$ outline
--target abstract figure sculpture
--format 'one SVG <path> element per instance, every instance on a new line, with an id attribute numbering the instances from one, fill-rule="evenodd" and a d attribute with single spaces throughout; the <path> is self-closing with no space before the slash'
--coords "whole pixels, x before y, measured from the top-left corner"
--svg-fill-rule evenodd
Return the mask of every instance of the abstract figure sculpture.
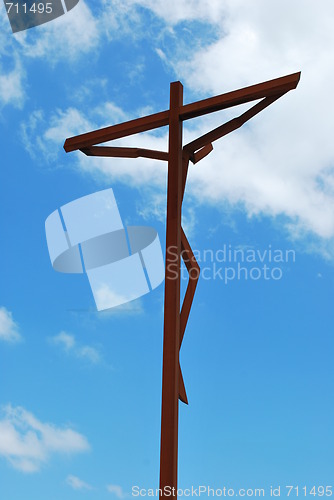
<path id="1" fill-rule="evenodd" d="M 158 235 L 154 229 L 149 227 L 124 227 L 118 209 L 112 188 L 77 199 L 63 206 L 48 217 L 45 223 L 47 242 L 52 265 L 55 270 L 67 273 L 87 273 L 88 278 L 98 311 L 108 309 L 133 300 L 147 293 L 158 286 L 164 280 L 164 266 L 162 253 Z"/>
<path id="2" fill-rule="evenodd" d="M 183 85 L 179 82 L 172 82 L 170 92 L 170 106 L 168 110 L 70 138 L 65 141 L 64 147 L 66 152 L 80 150 L 88 156 L 121 157 L 134 158 L 140 156 L 153 159 L 166 160 L 168 163 L 167 214 L 165 276 L 165 299 L 164 324 L 162 396 L 160 467 L 160 497 L 170 496 L 165 488 L 170 487 L 177 491 L 178 425 L 178 400 L 188 403 L 179 361 L 179 353 L 197 283 L 199 267 L 181 226 L 181 211 L 189 163 L 197 163 L 213 150 L 212 142 L 235 130 L 289 91 L 297 87 L 300 77 L 300 72 L 290 75 L 203 100 L 183 105 Z M 183 121 L 252 101 L 259 101 L 244 113 L 191 142 L 183 146 L 182 141 Z M 136 148 L 111 147 L 97 145 L 116 139 L 158 128 L 164 126 L 169 126 L 169 143 L 167 152 Z M 180 310 L 180 275 L 181 255 L 189 272 L 189 281 L 184 300 Z M 191 273 L 192 268 L 197 272 Z"/>

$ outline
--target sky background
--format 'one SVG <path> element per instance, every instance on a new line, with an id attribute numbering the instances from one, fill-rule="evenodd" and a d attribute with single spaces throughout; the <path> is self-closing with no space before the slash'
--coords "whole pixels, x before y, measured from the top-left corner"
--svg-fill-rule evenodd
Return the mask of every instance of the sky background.
<path id="1" fill-rule="evenodd" d="M 149 294 L 122 307 L 97 313 L 86 276 L 55 273 L 48 257 L 44 227 L 45 218 L 61 205 L 80 197 L 112 186 L 124 224 L 155 226 L 165 248 L 166 164 L 161 161 L 89 158 L 80 153 L 65 154 L 62 146 L 67 137 L 169 108 L 169 82 L 182 80 L 186 103 L 302 70 L 301 84 L 237 131 L 214 144 L 214 152 L 191 169 L 184 201 L 183 223 L 192 247 L 203 257 L 205 248 L 215 253 L 227 248 L 258 252 L 256 262 L 242 263 L 249 275 L 227 282 L 211 273 L 212 279 L 200 279 L 181 351 L 181 363 L 190 406 L 180 404 L 179 437 L 179 488 L 204 485 L 214 488 L 265 488 L 281 485 L 285 497 L 285 485 L 325 486 L 334 484 L 334 342 L 333 338 L 334 244 L 334 106 L 333 93 L 334 5 L 331 1 L 199 0 L 164 0 L 81 1 L 72 11 L 50 23 L 13 35 L 3 4 L 0 8 L 0 141 L 2 154 L 0 188 L 1 271 L 0 302 L 0 495 L 2 500 L 116 499 L 131 498 L 131 487 L 158 488 L 159 472 L 163 312 L 163 284 Z M 244 106 L 185 123 L 185 143 L 240 113 Z M 166 128 L 117 142 L 167 150 Z M 264 267 L 260 257 L 266 250 L 265 264 L 279 268 L 281 279 L 249 279 L 251 269 Z M 281 262 L 268 262 L 269 248 L 281 252 L 292 249 L 296 258 Z M 208 261 L 200 267 L 231 267 L 236 270 L 239 263 Z"/>

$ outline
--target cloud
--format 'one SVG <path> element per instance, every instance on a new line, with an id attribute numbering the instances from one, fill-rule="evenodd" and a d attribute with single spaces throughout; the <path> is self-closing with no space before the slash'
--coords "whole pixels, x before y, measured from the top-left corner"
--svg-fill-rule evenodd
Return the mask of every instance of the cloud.
<path id="1" fill-rule="evenodd" d="M 79 4 L 73 9 L 64 15 L 35 29 L 31 29 L 13 34 L 4 8 L 0 13 L 0 108 L 6 105 L 11 105 L 17 108 L 22 108 L 26 98 L 27 84 L 27 59 L 41 59 L 46 60 L 52 68 L 60 61 L 71 63 L 90 52 L 98 49 L 100 38 L 99 20 L 94 16 L 84 0 L 80 0 Z"/>
<path id="2" fill-rule="evenodd" d="M 68 475 L 66 481 L 69 486 L 70 486 L 75 490 L 91 490 L 93 489 L 92 486 L 87 483 L 79 478 L 73 475 Z"/>
<path id="3" fill-rule="evenodd" d="M 120 158 L 115 159 L 92 157 L 87 157 L 78 154 L 77 165 L 80 170 L 104 181 L 119 181 L 136 188 L 140 187 L 154 186 L 163 189 L 166 184 L 166 163 L 143 158 L 138 158 L 135 160 Z M 118 140 L 117 145 L 121 147 L 139 147 L 139 143 L 142 148 L 154 149 L 166 151 L 167 136 L 160 137 L 150 133 L 143 133 L 139 139 L 130 137 L 126 139 Z"/>
<path id="4" fill-rule="evenodd" d="M 221 93 L 302 69 L 302 79 L 297 89 L 283 97 L 242 128 L 214 144 L 215 151 L 196 166 L 190 166 L 187 190 L 187 204 L 195 208 L 197 204 L 209 205 L 225 210 L 227 202 L 231 208 L 242 207 L 249 217 L 266 215 L 284 221 L 284 227 L 291 237 L 302 239 L 313 237 L 326 242 L 333 249 L 334 227 L 334 143 L 331 139 L 331 131 L 334 126 L 334 106 L 331 83 L 334 77 L 331 48 L 334 44 L 334 4 L 326 0 L 321 9 L 311 0 L 297 0 L 292 4 L 285 0 L 274 9 L 264 0 L 255 0 L 251 4 L 238 0 L 191 1 L 127 0 L 113 5 L 120 18 L 133 7 L 140 23 L 147 19 L 148 12 L 165 23 L 166 30 L 159 40 L 154 40 L 153 50 L 168 63 L 185 85 L 185 97 L 190 90 L 193 96 L 203 97 Z M 34 143 L 51 162 L 58 158 L 64 138 L 137 116 L 140 110 L 133 110 L 130 116 L 112 102 L 106 103 L 96 102 L 94 107 L 58 109 L 49 116 L 39 120 L 37 125 L 27 123 L 22 127 L 28 138 L 34 136 Z M 157 201 L 166 190 L 166 163 L 139 158 L 135 160 L 86 157 L 80 153 L 69 155 L 68 164 L 75 164 L 77 169 L 101 182 L 121 182 L 131 187 L 140 188 L 152 210 L 146 210 L 146 216 L 155 211 L 163 212 Z M 185 124 L 185 143 L 239 113 L 237 108 Z M 118 145 L 167 150 L 167 133 L 163 130 L 141 134 L 140 138 L 131 137 L 118 141 Z M 201 23 L 194 44 L 185 42 L 184 26 L 186 22 L 191 33 L 192 21 Z M 183 50 L 177 50 L 177 44 L 172 42 L 173 37 L 181 42 Z M 191 210 L 187 220 L 194 226 Z"/>
<path id="5" fill-rule="evenodd" d="M 117 307 L 117 305 L 121 305 L 129 302 L 129 297 L 121 295 L 116 292 L 107 284 L 103 284 L 98 288 L 94 290 L 94 297 L 99 310 L 105 310 L 113 307 Z"/>
<path id="6" fill-rule="evenodd" d="M 227 200 L 232 206 L 242 206 L 249 215 L 285 216 L 289 221 L 286 226 L 292 233 L 304 236 L 310 233 L 324 239 L 332 239 L 334 235 L 334 145 L 330 135 L 333 125 L 334 106 L 331 85 L 334 75 L 330 52 L 334 42 L 332 26 L 334 19 L 334 6 L 327 0 L 321 9 L 311 1 L 297 1 L 292 5 L 286 0 L 273 10 L 266 0 L 257 0 L 247 5 L 239 0 L 231 0 L 208 2 L 168 2 L 145 0 L 137 0 L 132 3 L 150 10 L 167 23 L 175 25 L 194 20 L 211 24 L 214 34 L 213 39 L 198 31 L 195 44 L 182 45 L 182 50 L 175 50 L 175 44 L 164 44 L 164 50 L 156 48 L 156 52 L 172 67 L 188 89 L 198 94 L 210 96 L 293 72 L 302 69 L 302 80 L 297 90 L 284 97 L 240 130 L 215 144 L 215 152 L 190 172 L 189 193 L 203 204 L 225 206 Z M 217 125 L 217 117 L 211 116 L 201 120 L 195 129 L 190 126 L 189 135 L 196 136 Z M 229 110 L 220 121 L 224 121 L 238 111 Z"/>
<path id="7" fill-rule="evenodd" d="M 14 50 L 15 43 L 11 34 L 8 20 L 5 9 L 1 9 L 0 16 L 0 108 L 9 105 L 19 108 L 22 108 L 25 98 L 24 86 L 26 79 L 26 73 L 20 57 Z M 11 52 L 11 58 L 7 57 Z"/>
<path id="8" fill-rule="evenodd" d="M 138 203 L 137 210 L 138 215 L 142 217 L 145 220 L 152 220 L 159 221 L 165 224 L 166 214 L 166 194 L 160 191 L 154 190 L 148 193 L 149 195 L 149 202 L 142 203 Z"/>
<path id="9" fill-rule="evenodd" d="M 264 213 L 273 216 L 282 214 L 291 219 L 293 233 L 297 227 L 313 232 L 320 237 L 331 238 L 334 234 L 334 193 L 329 192 L 331 174 L 327 166 L 323 171 L 321 165 L 314 164 L 314 176 L 306 166 L 312 156 L 312 151 L 304 152 L 299 141 L 303 141 L 298 132 L 298 116 L 290 117 L 288 128 L 277 122 L 277 130 L 282 131 L 278 139 L 275 127 L 275 120 L 289 111 L 284 103 L 286 96 L 262 114 L 266 115 L 265 126 L 258 121 L 215 144 L 215 151 L 199 165 L 190 166 L 187 193 L 198 203 L 222 206 L 228 201 L 232 205 L 243 204 L 249 215 Z M 139 158 L 134 160 L 88 157 L 79 153 L 75 158 L 76 168 L 101 180 L 122 182 L 133 187 L 142 188 L 150 187 L 155 189 L 145 192 L 148 196 L 144 206 L 140 210 L 146 218 L 158 211 L 160 220 L 164 210 L 160 202 L 164 199 L 164 192 L 166 184 L 166 166 L 159 162 Z M 96 112 L 92 111 L 91 119 L 87 118 L 77 109 L 71 108 L 65 111 L 58 110 L 48 121 L 52 124 L 35 138 L 35 143 L 40 145 L 40 150 L 52 158 L 56 157 L 64 138 L 83 131 L 92 130 L 94 122 L 98 122 L 101 106 L 97 105 Z M 166 150 L 167 137 L 146 133 L 140 137 L 140 146 L 152 149 Z M 185 140 L 191 140 L 219 123 L 216 117 L 201 121 L 196 127 L 185 131 Z M 31 145 L 30 134 L 38 128 L 35 114 L 27 125 L 23 125 L 23 132 L 27 134 L 26 143 Z M 120 145 L 139 146 L 138 138 L 131 137 L 116 142 Z M 194 228 L 194 214 L 190 207 L 186 217 Z M 123 117 L 121 110 L 110 103 L 109 109 L 116 109 L 118 117 Z M 327 179 L 320 184 L 317 180 L 317 175 L 325 175 Z M 290 151 L 289 157 L 285 157 L 285 151 Z M 224 168 L 224 165 L 233 165 L 233 168 Z M 327 194 L 321 187 L 326 184 Z M 276 111 L 281 104 L 282 110 Z M 266 137 L 262 144 L 262 136 Z"/>
<path id="10" fill-rule="evenodd" d="M 141 15 L 135 7 L 133 1 L 114 0 L 111 2 L 108 0 L 102 0 L 101 3 L 102 8 L 98 17 L 99 29 L 107 38 L 109 42 L 113 40 L 122 38 L 131 39 L 138 39 L 143 37 L 147 32 L 148 26 L 144 23 Z"/>
<path id="11" fill-rule="evenodd" d="M 191 171 L 190 182 L 192 193 L 204 203 L 219 205 L 221 200 L 228 201 L 233 205 L 242 204 L 250 216 L 257 214 L 273 216 L 283 215 L 289 218 L 292 231 L 302 233 L 312 232 L 321 238 L 334 238 L 334 146 L 329 134 L 333 127 L 333 101 L 330 81 L 334 78 L 333 68 L 329 64 L 334 37 L 330 24 L 334 19 L 333 5 L 328 3 L 325 21 L 323 12 L 313 2 L 304 2 L 300 11 L 300 1 L 294 4 L 289 16 L 282 16 L 288 4 L 284 1 L 274 14 L 265 1 L 258 0 L 250 6 L 227 2 L 228 14 L 222 25 L 221 35 L 218 40 L 203 47 L 190 58 L 186 55 L 173 63 L 180 76 L 188 86 L 195 90 L 213 94 L 300 70 L 302 70 L 302 79 L 297 90 L 285 96 L 238 131 L 214 145 L 216 152 Z M 207 119 L 207 126 L 214 122 L 214 117 Z M 298 31 L 294 21 L 298 17 Z M 312 37 L 308 36 L 312 28 Z"/>
<path id="12" fill-rule="evenodd" d="M 86 359 L 90 361 L 91 363 L 96 364 L 100 362 L 101 358 L 100 353 L 95 348 L 88 346 L 80 346 L 82 347 L 78 347 L 76 351 L 76 355 L 80 358 Z"/>
<path id="13" fill-rule="evenodd" d="M 88 130 L 92 129 L 94 125 L 78 110 L 71 107 L 64 111 L 57 109 L 46 122 L 45 113 L 41 110 L 36 110 L 31 113 L 29 119 L 21 124 L 21 135 L 24 146 L 34 160 L 45 162 L 54 162 L 63 152 L 63 144 L 66 137 L 80 133 L 83 130 Z"/>
<path id="14" fill-rule="evenodd" d="M 16 57 L 15 65 L 13 69 L 8 70 L 8 72 L 0 65 L 1 74 L 0 77 L 0 104 L 3 106 L 11 104 L 15 107 L 20 108 L 23 106 L 24 99 L 25 97 L 24 92 L 24 88 L 25 72 L 20 62 Z"/>
<path id="15" fill-rule="evenodd" d="M 0 307 L 0 340 L 7 342 L 14 343 L 20 341 L 21 337 L 18 331 L 18 326 L 13 319 L 11 312 L 4 307 Z"/>
<path id="16" fill-rule="evenodd" d="M 107 491 L 112 494 L 113 494 L 119 498 L 120 499 L 122 499 L 126 497 L 127 495 L 123 490 L 121 486 L 117 485 L 109 484 L 107 487 Z"/>
<path id="17" fill-rule="evenodd" d="M 53 337 L 52 338 L 52 342 L 56 344 L 61 345 L 67 352 L 71 350 L 75 347 L 76 342 L 74 336 L 66 333 L 67 332 L 62 331 L 57 335 Z"/>
<path id="18" fill-rule="evenodd" d="M 125 315 L 133 315 L 142 314 L 144 311 L 142 300 L 139 297 L 138 299 L 119 305 L 109 309 L 102 310 L 96 313 L 96 318 L 100 320 L 108 320 L 108 318 L 112 316 Z"/>
<path id="19" fill-rule="evenodd" d="M 87 360 L 93 364 L 98 364 L 101 360 L 101 356 L 99 352 L 96 348 L 86 345 L 82 345 L 77 343 L 75 336 L 64 331 L 62 331 L 57 335 L 50 338 L 51 342 L 57 345 L 61 346 L 66 353 L 74 355 L 75 357 Z"/>
<path id="20" fill-rule="evenodd" d="M 64 15 L 50 22 L 40 26 L 36 29 L 28 30 L 15 34 L 15 38 L 17 45 L 20 49 L 20 53 L 26 58 L 41 58 L 45 59 L 53 66 L 60 61 L 64 60 L 72 62 L 76 59 L 96 49 L 100 40 L 100 35 L 98 26 L 98 22 L 87 5 L 84 0 L 80 0 L 79 4 L 73 9 Z"/>
<path id="21" fill-rule="evenodd" d="M 197 0 L 171 0 L 167 2 L 163 0 L 128 0 L 127 4 L 143 7 L 152 11 L 157 16 L 163 19 L 166 23 L 174 25 L 183 21 L 198 20 L 196 19 L 212 23 L 218 23 L 225 11 L 225 2 L 222 0 L 203 0 L 200 2 Z"/>
<path id="22" fill-rule="evenodd" d="M 46 117 L 44 112 L 40 109 L 35 111 L 30 114 L 29 119 L 21 123 L 21 135 L 25 148 L 34 159 L 40 158 L 42 153 L 42 161 L 53 162 L 58 159 L 64 152 L 63 145 L 66 138 L 80 134 L 83 131 L 89 131 L 95 129 L 98 123 L 102 123 L 101 127 L 129 119 L 127 114 L 113 102 L 108 102 L 99 104 L 91 111 L 84 112 L 74 107 L 70 107 L 64 110 L 56 109 L 51 116 Z M 86 89 L 82 88 L 77 91 L 82 94 Z M 86 88 L 88 94 L 91 88 Z M 94 84 L 99 87 L 98 82 Z"/>
<path id="23" fill-rule="evenodd" d="M 4 457 L 13 467 L 23 472 L 31 473 L 39 471 L 50 459 L 53 454 L 63 454 L 68 455 L 88 451 L 90 447 L 87 438 L 67 426 L 62 427 L 58 427 L 53 424 L 41 422 L 31 413 L 21 407 L 14 407 L 8 405 L 3 408 L 3 418 L 0 422 L 0 456 Z"/>
<path id="24" fill-rule="evenodd" d="M 106 106 L 106 115 L 102 116 L 102 103 L 98 104 L 88 112 L 72 107 L 65 110 L 56 110 L 50 117 L 46 117 L 41 110 L 35 111 L 29 119 L 21 124 L 21 134 L 24 145 L 33 158 L 39 157 L 40 161 L 59 162 L 63 153 L 62 146 L 66 138 L 125 120 L 132 118 L 114 103 L 110 102 Z M 166 180 L 166 169 L 165 162 L 158 162 L 158 168 L 156 161 L 139 158 L 135 160 L 135 169 L 133 159 L 116 158 L 88 157 L 81 153 L 73 154 L 68 155 L 68 162 L 73 162 L 80 171 L 90 175 L 98 180 L 109 181 L 120 181 L 136 187 L 149 186 L 165 186 Z M 139 145 L 144 148 L 163 150 L 167 151 L 167 136 L 164 131 L 163 135 L 156 135 L 152 133 L 141 134 L 139 141 L 137 137 L 130 137 L 113 142 L 119 146 L 135 147 Z M 134 113 L 135 117 L 140 116 L 140 109 Z M 30 149 L 33 142 L 34 150 Z"/>

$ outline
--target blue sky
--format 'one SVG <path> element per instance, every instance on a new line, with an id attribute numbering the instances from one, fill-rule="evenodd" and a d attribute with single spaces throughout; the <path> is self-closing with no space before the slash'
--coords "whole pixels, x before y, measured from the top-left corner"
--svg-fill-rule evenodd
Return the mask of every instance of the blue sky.
<path id="1" fill-rule="evenodd" d="M 298 0 L 273 6 L 264 0 L 169 1 L 136 0 L 80 2 L 70 13 L 50 23 L 13 35 L 3 5 L 1 9 L 0 56 L 0 113 L 2 164 L 1 174 L 0 401 L 0 489 L 3 500 L 95 498 L 131 498 L 131 487 L 158 488 L 159 466 L 163 313 L 163 284 L 149 294 L 122 307 L 97 313 L 86 276 L 55 273 L 50 264 L 43 225 L 48 215 L 68 201 L 112 186 L 124 224 L 154 226 L 165 246 L 166 165 L 160 161 L 88 158 L 78 153 L 66 154 L 62 147 L 66 137 L 168 108 L 170 81 L 183 81 L 185 103 L 301 70 L 303 76 L 297 89 L 279 100 L 237 132 L 217 142 L 211 155 L 190 169 L 183 214 L 186 233 L 208 276 L 200 279 L 181 352 L 181 362 L 190 406 L 180 405 L 179 444 L 179 488 L 199 487 L 264 488 L 268 497 L 270 485 L 281 486 L 286 497 L 285 485 L 327 486 L 333 484 L 334 448 L 333 296 L 334 222 L 333 64 L 334 4 Z M 184 134 L 187 142 L 241 111 L 234 109 L 187 123 Z M 120 141 L 121 145 L 167 149 L 166 129 Z M 270 263 L 268 251 L 293 251 L 294 258 Z M 219 263 L 222 249 L 239 249 L 239 260 Z M 252 279 L 266 263 L 279 279 Z M 240 262 L 241 252 L 257 254 L 254 262 Z M 237 280 L 238 265 L 246 268 Z M 224 272 L 235 277 L 225 283 Z M 220 267 L 223 279 L 212 271 Z"/>

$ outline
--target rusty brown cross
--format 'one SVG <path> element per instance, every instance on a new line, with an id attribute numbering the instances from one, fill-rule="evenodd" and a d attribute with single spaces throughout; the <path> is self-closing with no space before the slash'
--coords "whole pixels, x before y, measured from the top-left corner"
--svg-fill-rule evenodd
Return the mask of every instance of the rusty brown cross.
<path id="1" fill-rule="evenodd" d="M 166 241 L 164 323 L 162 393 L 160 462 L 160 498 L 165 498 L 166 487 L 174 488 L 175 496 L 177 491 L 178 457 L 178 400 L 188 403 L 185 387 L 179 361 L 179 353 L 199 276 L 199 267 L 181 225 L 181 213 L 189 162 L 196 163 L 209 154 L 213 149 L 212 143 L 240 127 L 246 122 L 289 91 L 297 87 L 300 77 L 300 72 L 188 104 L 183 105 L 183 85 L 179 82 L 172 82 L 170 88 L 170 106 L 168 110 L 111 126 L 66 139 L 64 146 L 66 152 L 79 150 L 89 156 L 136 158 L 140 157 L 168 161 Z M 183 146 L 182 141 L 183 121 L 253 101 L 259 101 L 245 112 Z M 169 140 L 167 152 L 140 148 L 101 146 L 99 144 L 150 130 L 159 128 L 165 126 L 169 126 Z M 189 272 L 189 279 L 181 310 L 180 307 L 180 278 L 181 256 Z"/>

